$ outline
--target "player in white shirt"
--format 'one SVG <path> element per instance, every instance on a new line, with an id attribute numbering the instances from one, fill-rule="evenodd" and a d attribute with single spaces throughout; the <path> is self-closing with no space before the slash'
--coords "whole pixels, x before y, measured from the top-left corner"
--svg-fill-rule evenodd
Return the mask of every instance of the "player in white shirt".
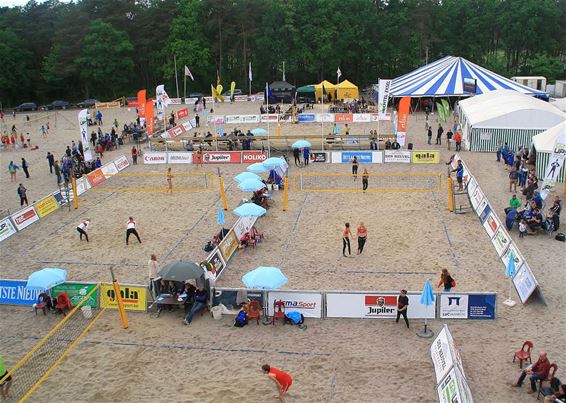
<path id="1" fill-rule="evenodd" d="M 77 231 L 78 231 L 80 235 L 80 240 L 82 241 L 83 234 L 85 237 L 87 242 L 89 242 L 89 240 L 87 232 L 89 228 L 90 224 L 90 220 L 88 217 L 87 219 L 81 222 L 77 227 Z"/>
<path id="2" fill-rule="evenodd" d="M 137 225 L 135 219 L 134 221 L 133 217 L 129 217 L 129 219 L 127 223 L 126 240 L 126 245 L 128 245 L 129 237 L 131 234 L 135 235 L 139 242 L 140 243 L 142 243 L 136 228 Z"/>

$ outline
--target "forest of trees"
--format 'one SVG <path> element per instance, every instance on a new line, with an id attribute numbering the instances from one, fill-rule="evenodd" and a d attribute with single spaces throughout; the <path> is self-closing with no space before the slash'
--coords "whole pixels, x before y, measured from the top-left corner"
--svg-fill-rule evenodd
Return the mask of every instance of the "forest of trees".
<path id="1" fill-rule="evenodd" d="M 184 64 L 189 66 L 196 80 L 189 83 L 189 90 L 207 92 L 219 73 L 225 89 L 233 81 L 247 93 L 248 62 L 252 62 L 254 91 L 263 89 L 266 81 L 281 79 L 284 61 L 287 81 L 297 85 L 315 83 L 324 78 L 334 82 L 338 66 L 345 78 L 362 86 L 377 82 L 378 77 L 393 78 L 424 64 L 427 54 L 429 62 L 447 55 L 461 56 L 504 75 L 544 75 L 551 81 L 566 77 L 566 0 L 76 0 L 70 3 L 51 0 L 41 2 L 32 0 L 22 7 L 0 8 L 0 102 L 7 106 L 26 101 L 45 102 L 55 99 L 66 99 L 72 102 L 92 97 L 103 100 L 134 95 L 139 88 L 146 88 L 151 95 L 156 85 L 164 82 L 171 96 L 176 96 L 173 57 L 176 56 L 181 88 Z"/>

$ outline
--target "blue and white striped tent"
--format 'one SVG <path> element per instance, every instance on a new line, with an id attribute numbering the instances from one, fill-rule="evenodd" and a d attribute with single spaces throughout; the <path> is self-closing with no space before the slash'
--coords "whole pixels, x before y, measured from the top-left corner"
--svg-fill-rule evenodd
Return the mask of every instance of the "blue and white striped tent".
<path id="1" fill-rule="evenodd" d="M 406 96 L 421 97 L 471 96 L 501 89 L 513 90 L 524 94 L 546 96 L 546 93 L 520 84 L 477 65 L 461 57 L 447 56 L 434 62 L 428 64 L 393 80 L 391 91 L 391 96 L 396 97 Z M 464 91 L 464 79 L 476 79 L 476 93 Z"/>

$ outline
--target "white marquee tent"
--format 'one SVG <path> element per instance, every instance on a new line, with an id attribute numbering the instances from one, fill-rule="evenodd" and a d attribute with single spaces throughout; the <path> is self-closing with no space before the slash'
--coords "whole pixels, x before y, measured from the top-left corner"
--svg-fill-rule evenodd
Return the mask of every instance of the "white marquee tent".
<path id="1" fill-rule="evenodd" d="M 559 143 L 566 144 L 566 121 L 563 122 L 545 131 L 538 134 L 532 138 L 532 148 L 534 148 L 536 157 L 536 164 L 535 162 L 537 176 L 540 178 L 544 178 L 545 171 L 548 164 L 548 161 L 554 150 L 556 140 L 560 138 Z M 560 182 L 564 182 L 566 169 L 563 165 L 561 171 L 558 177 Z"/>
<path id="2" fill-rule="evenodd" d="M 516 150 L 520 144 L 530 147 L 533 136 L 561 123 L 566 119 L 566 114 L 548 103 L 528 95 L 522 94 L 512 90 L 498 90 L 463 100 L 458 103 L 457 110 L 464 143 L 470 151 L 494 152 L 500 143 L 507 143 L 511 148 Z"/>

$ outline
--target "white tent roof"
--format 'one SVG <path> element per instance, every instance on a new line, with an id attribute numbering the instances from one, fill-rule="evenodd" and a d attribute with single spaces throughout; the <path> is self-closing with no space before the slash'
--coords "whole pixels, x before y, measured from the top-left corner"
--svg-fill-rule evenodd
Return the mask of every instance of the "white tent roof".
<path id="1" fill-rule="evenodd" d="M 562 136 L 562 142 L 566 144 L 566 121 L 563 122 L 543 132 L 536 135 L 532 137 L 532 143 L 535 148 L 538 152 L 543 152 L 552 153 L 555 145 L 556 139 Z"/>
<path id="2" fill-rule="evenodd" d="M 556 108 L 548 103 L 539 99 L 510 90 L 497 90 L 484 94 L 475 96 L 459 102 L 459 107 L 462 115 L 466 120 L 468 124 L 475 127 L 496 128 L 546 129 L 554 126 L 562 122 L 566 119 L 566 114 Z"/>
<path id="3" fill-rule="evenodd" d="M 555 99 L 551 99 L 550 101 L 551 105 L 555 106 L 557 108 L 562 111 L 565 111 L 566 113 L 566 98 L 559 98 Z"/>

